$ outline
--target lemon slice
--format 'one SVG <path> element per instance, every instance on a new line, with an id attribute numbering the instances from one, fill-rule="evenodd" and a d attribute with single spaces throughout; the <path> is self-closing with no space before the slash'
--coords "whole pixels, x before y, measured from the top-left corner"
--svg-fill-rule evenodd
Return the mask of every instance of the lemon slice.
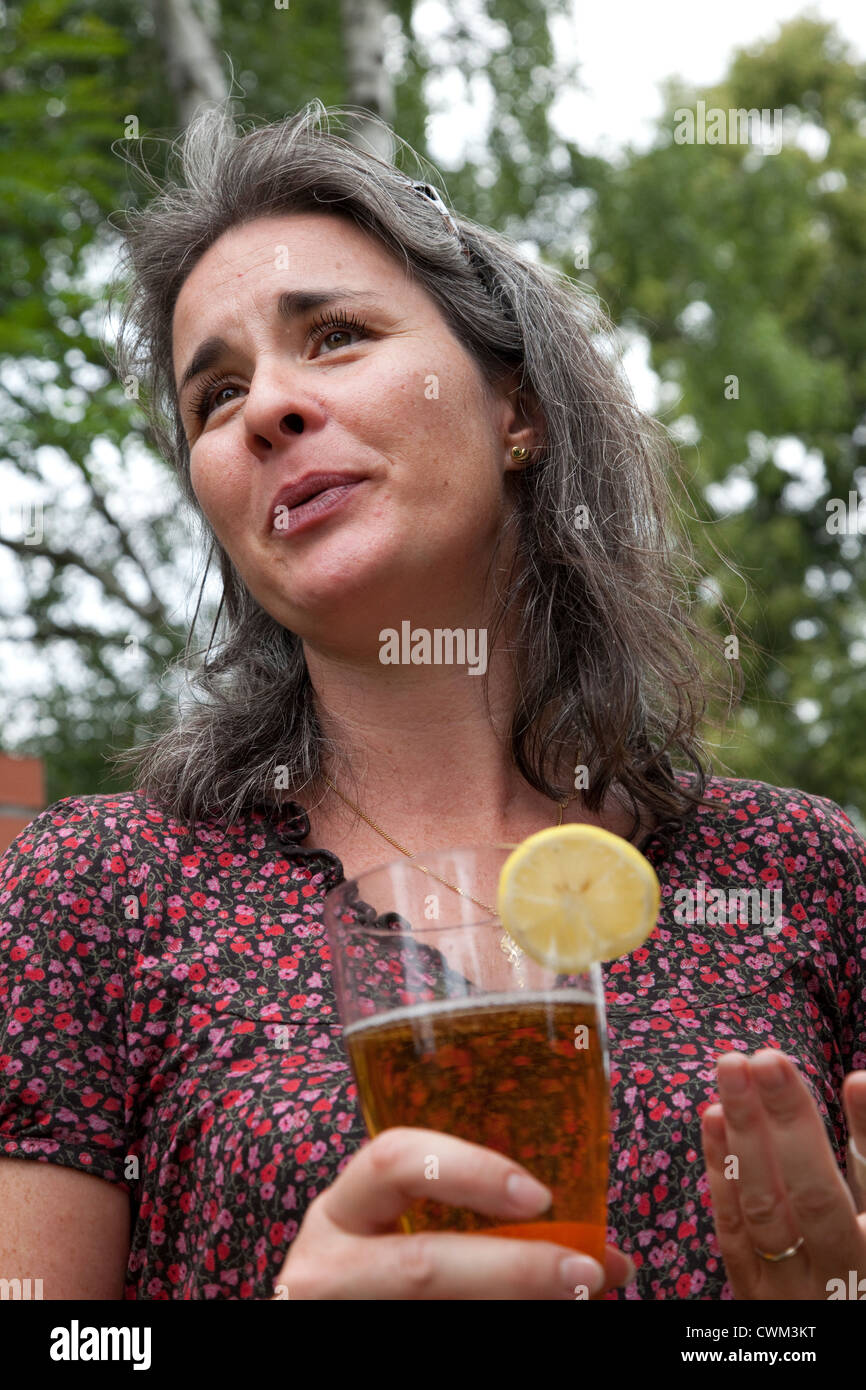
<path id="1" fill-rule="evenodd" d="M 501 869 L 498 888 L 498 912 L 503 928 L 530 957 L 562 974 L 586 970 L 593 963 L 614 959 L 639 946 L 650 935 L 658 916 L 661 895 L 658 879 L 650 863 L 632 844 L 617 835 L 593 825 L 575 824 L 548 828 L 528 837 L 513 851 Z"/>

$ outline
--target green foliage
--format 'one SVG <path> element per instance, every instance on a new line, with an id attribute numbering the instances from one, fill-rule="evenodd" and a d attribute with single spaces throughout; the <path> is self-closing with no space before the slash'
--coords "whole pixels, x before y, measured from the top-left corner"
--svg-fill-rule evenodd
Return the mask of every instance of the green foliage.
<path id="1" fill-rule="evenodd" d="M 0 326 L 0 401 L 4 476 L 12 471 L 39 484 L 30 495 L 44 499 L 44 535 L 39 545 L 22 544 L 22 534 L 5 515 L 0 540 L 16 552 L 27 592 L 27 623 L 4 621 L 4 637 L 36 656 L 48 690 L 34 689 L 28 702 L 36 729 L 31 737 L 12 739 L 8 732 L 18 713 L 11 695 L 3 691 L 4 748 L 45 759 L 47 801 L 76 792 L 103 790 L 118 783 L 106 774 L 105 751 L 128 745 L 159 697 L 158 682 L 167 662 L 182 646 L 183 634 L 172 625 L 153 579 L 179 552 L 172 516 L 156 517 L 143 529 L 105 500 L 109 484 L 96 457 L 95 442 L 113 445 L 132 469 L 135 448 L 143 449 L 143 423 L 111 374 L 99 338 L 100 289 L 92 287 L 94 258 L 112 244 L 105 217 L 127 201 L 127 170 L 110 148 L 124 133 L 124 116 L 138 111 L 143 123 L 171 120 L 171 100 L 155 91 L 147 75 L 159 67 L 158 50 L 146 15 L 109 0 L 95 16 L 87 5 L 60 0 L 32 2 L 6 8 L 0 38 L 4 67 L 0 91 L 0 154 L 3 218 L 0 228 L 0 297 L 6 307 Z M 76 616 L 84 594 L 91 603 L 101 594 L 106 601 L 104 625 L 94 632 Z M 126 659 L 132 635 L 142 642 L 137 661 Z M 50 454 L 53 485 L 46 483 L 45 459 Z"/>
<path id="2" fill-rule="evenodd" d="M 856 734 L 866 720 L 866 693 L 860 642 L 866 635 L 866 556 L 861 537 L 828 534 L 827 500 L 864 488 L 863 429 L 866 316 L 866 75 L 829 24 L 802 18 L 783 27 L 777 39 L 737 55 L 723 84 L 706 92 L 671 88 L 653 149 L 635 153 L 597 183 L 590 279 L 618 320 L 648 335 L 652 364 L 677 400 L 665 421 L 673 431 L 687 418 L 694 441 L 680 447 L 699 504 L 709 486 L 740 480 L 752 488 L 751 500 L 703 506 L 689 525 L 697 550 L 739 618 L 740 628 L 758 644 L 739 724 L 726 756 L 734 772 L 829 795 L 866 821 L 866 743 Z M 673 137 L 676 110 L 693 108 L 700 97 L 708 108 L 785 110 L 785 138 L 778 154 L 739 144 L 678 144 Z M 796 439 L 824 465 L 810 493 L 777 463 L 779 440 Z M 713 554 L 711 540 L 744 578 Z"/>
<path id="3" fill-rule="evenodd" d="M 825 502 L 863 484 L 863 403 L 866 396 L 866 82 L 833 27 L 811 19 L 791 22 L 773 40 L 738 54 L 720 87 L 699 93 L 672 84 L 654 147 L 614 166 L 587 155 L 553 131 L 548 114 L 557 92 L 578 82 L 575 64 L 556 65 L 550 37 L 550 17 L 571 12 L 570 0 L 488 0 L 484 27 L 460 7 L 449 11 L 432 62 L 413 27 L 414 0 L 393 0 L 387 33 L 394 72 L 395 130 L 426 156 L 433 79 L 444 66 L 490 85 L 491 129 L 464 163 L 442 161 L 446 192 L 460 212 L 539 245 L 543 257 L 570 273 L 584 206 L 592 200 L 590 269 L 580 273 L 621 323 L 644 332 L 666 391 L 665 421 L 686 440 L 681 449 L 692 498 L 682 500 L 694 547 L 756 648 L 744 651 L 749 682 L 743 710 L 717 750 L 723 769 L 829 795 L 862 816 L 866 811 L 864 564 L 863 540 L 829 533 Z M 178 134 L 177 111 L 151 9 L 102 0 L 98 14 L 80 0 L 20 0 L 0 17 L 0 297 L 8 307 L 0 325 L 0 401 L 4 467 L 39 484 L 46 499 L 44 545 L 16 551 L 28 588 L 26 615 L 49 686 L 31 697 L 37 733 L 4 746 L 46 758 L 48 798 L 118 786 L 104 753 L 137 739 L 162 699 L 160 679 L 184 640 L 174 599 L 188 538 L 176 528 L 173 483 L 164 489 L 171 511 L 135 523 L 104 460 L 113 447 L 121 476 L 134 477 L 147 443 L 142 416 L 112 377 L 99 341 L 103 277 L 116 239 L 106 217 L 142 197 L 137 178 L 113 148 L 136 116 L 152 172 L 163 173 L 169 139 Z M 316 96 L 330 107 L 349 102 L 340 7 L 296 0 L 285 10 L 246 0 L 224 8 L 215 45 L 245 118 L 278 119 Z M 701 97 L 711 106 L 786 109 L 787 137 L 781 153 L 762 155 L 747 146 L 676 144 L 673 113 Z M 778 440 L 795 438 L 823 464 L 824 484 L 805 491 L 784 468 Z M 76 619 L 83 593 L 102 597 L 105 618 L 97 632 Z M 791 137 L 807 125 L 822 133 L 827 149 L 800 148 Z M 724 501 L 716 489 L 737 479 L 752 491 L 748 502 Z M 816 701 L 818 717 L 805 722 L 794 712 L 797 701 Z M 22 622 L 4 611 L 5 635 L 22 633 Z M 717 611 L 707 600 L 702 620 L 718 633 Z M 14 711 L 10 695 L 2 712 L 7 731 Z M 131 635 L 141 643 L 138 657 L 127 658 Z"/>

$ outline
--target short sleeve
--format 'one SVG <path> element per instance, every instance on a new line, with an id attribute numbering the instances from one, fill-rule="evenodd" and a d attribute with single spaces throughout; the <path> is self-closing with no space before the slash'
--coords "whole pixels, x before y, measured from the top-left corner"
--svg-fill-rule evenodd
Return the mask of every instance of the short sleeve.
<path id="1" fill-rule="evenodd" d="M 838 1042 L 845 1073 L 866 1068 L 866 842 L 841 807 L 829 799 L 810 795 L 809 800 L 817 815 L 819 823 L 821 876 L 809 885 L 813 911 L 818 909 L 826 921 L 836 948 L 836 978 L 841 1030 Z"/>
<path id="2" fill-rule="evenodd" d="M 47 808 L 24 828 L 0 858 L 0 1156 L 35 1159 L 72 1167 L 130 1188 L 125 1178 L 127 1090 L 122 909 L 118 886 L 124 881 L 115 832 L 106 827 L 95 798 L 68 797 Z"/>

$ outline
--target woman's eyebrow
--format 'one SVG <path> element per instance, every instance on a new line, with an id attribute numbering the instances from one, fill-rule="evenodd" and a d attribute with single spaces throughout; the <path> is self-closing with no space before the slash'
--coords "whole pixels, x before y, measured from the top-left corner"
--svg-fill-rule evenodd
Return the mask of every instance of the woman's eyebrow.
<path id="1" fill-rule="evenodd" d="M 382 296 L 373 291 L 335 287 L 327 290 L 285 291 L 278 296 L 276 306 L 278 317 L 288 324 L 305 313 L 338 300 L 367 301 L 384 305 L 386 301 Z M 225 340 L 218 336 L 212 336 L 201 343 L 195 351 L 181 379 L 178 389 L 178 400 L 193 379 L 216 364 L 222 354 L 229 350 Z"/>

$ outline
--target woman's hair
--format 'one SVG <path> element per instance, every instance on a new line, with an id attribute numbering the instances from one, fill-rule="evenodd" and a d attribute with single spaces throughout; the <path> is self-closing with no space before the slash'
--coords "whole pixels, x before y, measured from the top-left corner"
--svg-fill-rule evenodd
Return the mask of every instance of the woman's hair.
<path id="1" fill-rule="evenodd" d="M 124 301 L 113 355 L 121 379 L 135 378 L 156 447 L 175 470 L 210 548 L 183 660 L 193 697 L 152 740 L 113 755 L 115 765 L 135 770 L 136 784 L 179 819 L 233 819 L 254 807 L 277 807 L 283 789 L 317 784 L 322 773 L 349 778 L 346 750 L 323 735 L 300 637 L 276 621 L 253 599 L 201 510 L 191 486 L 189 452 L 174 385 L 171 318 L 182 283 L 205 252 L 227 230 L 265 215 L 324 210 L 351 221 L 385 246 L 437 305 L 453 334 L 478 364 L 486 389 L 513 368 L 541 411 L 545 435 L 530 464 L 506 475 L 514 507 L 499 536 L 491 568 L 507 539 L 513 558 L 488 637 L 491 650 L 506 618 L 519 695 L 509 731 L 513 760 L 528 783 L 555 800 L 574 790 L 551 781 L 565 748 L 586 770 L 584 804 L 599 811 L 611 790 L 625 794 L 637 822 L 641 808 L 663 827 L 673 828 L 701 802 L 712 766 L 698 729 L 716 695 L 732 697 L 731 666 L 742 690 L 740 664 L 727 661 L 725 686 L 704 673 L 703 659 L 722 658 L 721 643 L 690 615 L 689 580 L 702 577 L 683 531 L 673 522 L 678 458 L 663 427 L 639 411 L 611 350 L 612 326 L 587 291 L 560 272 L 531 261 L 504 236 L 461 216 L 456 219 L 469 261 L 439 211 L 408 184 L 405 173 L 331 131 L 330 121 L 353 112 L 312 101 L 293 116 L 243 132 L 224 104 L 195 117 L 182 138 L 180 176 L 159 182 L 142 169 L 153 197 L 144 207 L 121 215 L 125 243 L 121 282 Z M 207 651 L 193 671 L 189 647 L 213 553 L 218 555 L 223 592 Z M 388 138 L 418 156 L 385 125 Z M 692 776 L 676 778 L 675 761 Z"/>

